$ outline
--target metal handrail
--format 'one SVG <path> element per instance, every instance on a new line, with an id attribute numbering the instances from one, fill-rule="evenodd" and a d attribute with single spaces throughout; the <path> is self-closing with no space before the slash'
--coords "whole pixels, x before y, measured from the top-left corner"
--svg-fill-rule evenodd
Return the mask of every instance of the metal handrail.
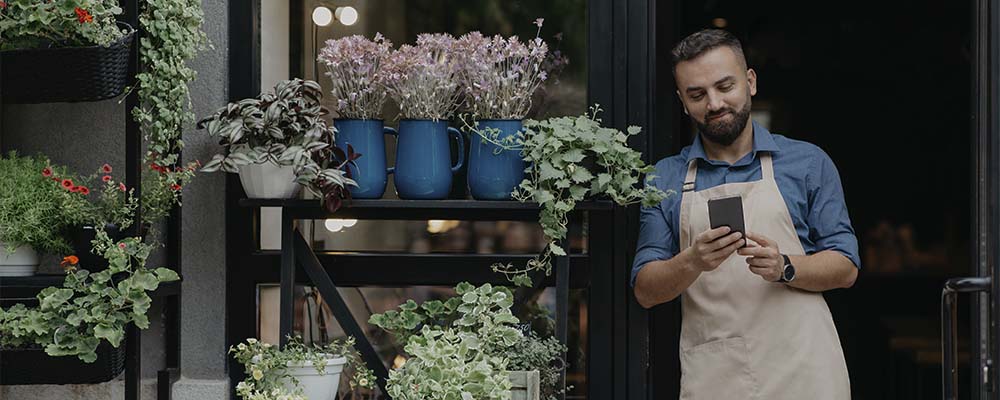
<path id="1" fill-rule="evenodd" d="M 942 294 L 942 329 L 943 361 L 942 365 L 943 395 L 945 400 L 956 400 L 958 396 L 957 389 L 958 372 L 955 358 L 957 353 L 957 342 L 955 338 L 957 331 L 956 309 L 957 303 L 957 293 L 981 292 L 990 291 L 992 283 L 991 277 L 966 277 L 949 279 L 945 284 Z"/>

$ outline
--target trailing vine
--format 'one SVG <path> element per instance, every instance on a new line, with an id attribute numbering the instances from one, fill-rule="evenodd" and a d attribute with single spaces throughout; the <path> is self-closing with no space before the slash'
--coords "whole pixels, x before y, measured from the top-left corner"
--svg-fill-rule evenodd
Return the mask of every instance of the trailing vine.
<path id="1" fill-rule="evenodd" d="M 552 256 L 565 256 L 568 252 L 557 244 L 567 235 L 568 215 L 579 202 L 590 196 L 608 195 L 615 203 L 623 206 L 640 202 L 647 206 L 655 205 L 669 195 L 651 185 L 636 187 L 643 175 L 650 179 L 655 168 L 642 162 L 641 153 L 630 148 L 627 143 L 628 137 L 640 133 L 640 127 L 630 126 L 624 133 L 612 128 L 602 127 L 598 115 L 601 110 L 598 105 L 591 108 L 591 113 L 575 117 L 558 117 L 539 121 L 526 119 L 524 136 L 514 144 L 522 149 L 522 155 L 529 165 L 526 177 L 512 195 L 515 200 L 538 203 L 541 208 L 539 222 L 548 241 L 544 250 L 522 267 L 500 263 L 492 265 L 493 271 L 502 273 L 516 285 L 531 286 L 530 273 L 540 270 L 550 274 Z"/>
<path id="2" fill-rule="evenodd" d="M 140 107 L 133 109 L 133 116 L 140 125 L 147 144 L 147 161 L 163 167 L 175 164 L 178 160 L 178 152 L 184 147 L 180 136 L 185 125 L 194 122 L 195 117 L 191 109 L 190 91 L 187 85 L 196 78 L 196 72 L 185 64 L 194 58 L 200 50 L 210 46 L 206 35 L 201 29 L 203 18 L 200 0 L 145 0 L 145 6 L 139 19 L 141 27 L 147 33 L 140 39 L 140 57 L 146 68 L 137 75 Z"/>

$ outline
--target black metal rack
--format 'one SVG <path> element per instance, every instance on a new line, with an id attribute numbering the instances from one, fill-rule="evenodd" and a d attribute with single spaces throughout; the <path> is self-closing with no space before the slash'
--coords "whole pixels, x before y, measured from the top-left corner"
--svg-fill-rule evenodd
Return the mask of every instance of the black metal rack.
<path id="1" fill-rule="evenodd" d="M 157 399 L 166 400 L 170 398 L 171 386 L 180 376 L 180 308 L 181 282 L 164 283 L 155 291 L 149 294 L 152 298 L 164 298 L 163 321 L 165 332 L 165 369 L 157 372 Z M 125 184 L 133 189 L 136 196 L 141 196 L 142 156 L 143 152 L 142 135 L 139 124 L 131 117 L 131 110 L 139 105 L 138 90 L 129 90 L 125 100 Z M 141 331 L 131 324 L 126 327 L 125 341 L 124 396 L 126 400 L 139 400 L 141 372 Z M 61 286 L 66 275 L 60 274 L 38 274 L 34 276 L 0 278 L 0 290 L 7 299 L 32 299 L 42 289 L 52 286 Z M 128 78 L 132 85 L 139 84 L 135 79 L 141 68 L 139 45 L 143 32 L 139 20 L 140 7 L 139 0 L 119 0 L 123 13 L 118 20 L 134 27 L 136 37 L 131 43 L 128 59 Z M 181 271 L 180 258 L 180 219 L 179 208 L 174 208 L 166 222 L 167 261 L 180 276 Z M 139 224 L 135 224 L 128 232 L 131 236 L 138 234 Z M 0 121 L 2 121 L 3 99 L 0 97 Z M 141 208 L 134 217 L 141 222 Z"/>
<path id="2" fill-rule="evenodd" d="M 316 200 L 242 199 L 237 203 L 243 208 L 277 207 L 281 209 L 281 251 L 261 251 L 256 249 L 250 254 L 251 262 L 241 262 L 241 285 L 229 288 L 244 293 L 251 291 L 260 283 L 280 282 L 280 335 L 283 345 L 292 331 L 293 315 L 293 289 L 296 282 L 315 285 L 345 332 L 356 338 L 358 349 L 367 365 L 372 368 L 384 393 L 387 369 L 337 291 L 337 287 L 375 286 L 454 285 L 463 281 L 482 283 L 509 284 L 502 275 L 491 271 L 489 267 L 493 262 L 527 261 L 531 255 L 427 254 L 370 253 L 314 251 L 295 226 L 293 221 L 306 219 L 347 218 L 378 220 L 414 220 L 445 219 L 475 221 L 537 221 L 539 205 L 512 201 L 441 200 L 355 200 L 334 213 L 329 212 Z M 583 201 L 571 214 L 571 218 L 580 218 L 584 212 L 588 217 L 588 253 L 554 257 L 553 276 L 535 276 L 536 287 L 556 286 L 556 336 L 563 344 L 567 343 L 569 288 L 589 288 L 596 270 L 610 266 L 610 252 L 606 245 L 609 241 L 615 207 L 611 201 Z M 236 320 L 230 335 L 232 343 L 253 336 L 250 321 Z M 590 304 L 606 304 L 607 299 L 592 291 Z M 588 326 L 591 336 L 601 336 L 600 322 Z M 590 352 L 611 352 L 611 348 L 601 348 L 591 345 Z M 308 279 L 301 279 L 303 272 Z"/>

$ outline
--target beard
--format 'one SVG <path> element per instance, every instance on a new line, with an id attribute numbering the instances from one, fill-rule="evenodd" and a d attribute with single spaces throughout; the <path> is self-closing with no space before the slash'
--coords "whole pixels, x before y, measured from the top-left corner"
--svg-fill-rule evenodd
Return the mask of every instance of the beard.
<path id="1" fill-rule="evenodd" d="M 729 146 L 739 137 L 749 120 L 751 109 L 751 103 L 749 96 L 743 108 L 739 111 L 735 111 L 730 108 L 725 108 L 706 115 L 705 119 L 705 123 L 692 118 L 698 129 L 702 134 L 705 139 L 722 146 Z M 732 116 L 728 120 L 722 119 L 708 122 L 710 118 L 727 114 L 728 112 Z"/>

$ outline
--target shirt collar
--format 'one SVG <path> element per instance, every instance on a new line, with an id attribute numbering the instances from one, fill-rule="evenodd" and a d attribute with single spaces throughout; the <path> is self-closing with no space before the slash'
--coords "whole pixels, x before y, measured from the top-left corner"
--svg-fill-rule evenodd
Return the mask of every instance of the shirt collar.
<path id="1" fill-rule="evenodd" d="M 774 140 L 773 136 L 767 129 L 760 125 L 755 121 L 751 120 L 753 131 L 753 148 L 751 153 L 756 157 L 757 153 L 762 151 L 769 152 L 778 152 L 780 149 Z M 699 132 L 695 137 L 687 157 L 687 163 L 694 159 L 702 159 L 706 161 L 710 161 L 707 156 L 701 141 Z"/>

